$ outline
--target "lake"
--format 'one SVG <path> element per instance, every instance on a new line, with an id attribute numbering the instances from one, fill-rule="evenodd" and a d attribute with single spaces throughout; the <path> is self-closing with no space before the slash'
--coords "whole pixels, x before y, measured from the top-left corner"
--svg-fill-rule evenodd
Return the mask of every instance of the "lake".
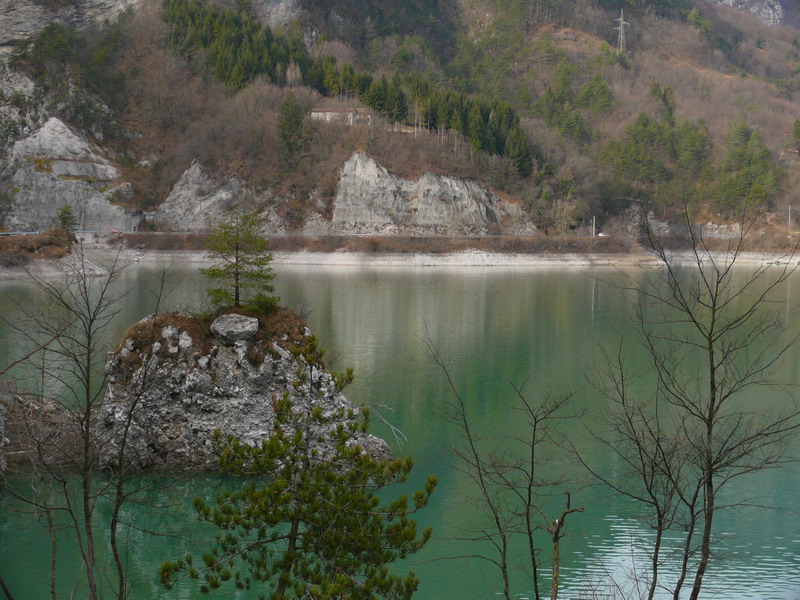
<path id="1" fill-rule="evenodd" d="M 277 265 L 275 284 L 283 304 L 309 314 L 308 324 L 327 349 L 327 360 L 334 370 L 354 366 L 356 380 L 345 392 L 353 403 L 374 406 L 372 432 L 386 439 L 398 455 L 412 455 L 416 464 L 405 493 L 417 489 L 431 472 L 441 480 L 429 506 L 417 516 L 421 524 L 434 526 L 434 539 L 401 567 L 414 569 L 422 581 L 416 599 L 494 598 L 500 589 L 498 573 L 477 559 L 451 559 L 480 549 L 456 540 L 478 517 L 469 480 L 453 466 L 448 449 L 456 432 L 441 416 L 452 396 L 442 370 L 433 363 L 426 340 L 430 340 L 445 358 L 474 425 L 492 439 L 524 432 L 512 387 L 524 384 L 528 398 L 574 393 L 569 411 L 584 416 L 561 422 L 562 433 L 594 463 L 610 470 L 618 468 L 608 450 L 594 442 L 589 432 L 600 427 L 609 406 L 587 382 L 586 375 L 600 360 L 600 347 L 616 348 L 622 338 L 632 368 L 646 374 L 650 366 L 646 354 L 635 350 L 633 333 L 626 325 L 632 316 L 630 301 L 611 283 L 623 276 L 612 268 L 512 267 L 324 267 Z M 796 464 L 743 477 L 730 485 L 725 499 L 746 499 L 746 504 L 720 513 L 716 520 L 718 557 L 707 577 L 704 598 L 800 599 L 800 477 Z M 634 595 L 627 582 L 642 558 L 639 542 L 653 536 L 630 503 L 593 483 L 570 452 L 550 447 L 544 469 L 550 477 L 566 482 L 544 505 L 551 519 L 564 507 L 562 489 L 571 493 L 572 504 L 586 509 L 570 516 L 562 546 L 562 598 L 609 597 L 606 585 L 612 579 L 624 586 L 623 598 Z M 145 503 L 127 507 L 126 518 L 138 527 L 181 537 L 153 537 L 137 528 L 128 534 L 128 559 L 135 586 L 131 598 L 200 598 L 193 585 L 179 585 L 168 593 L 156 584 L 157 565 L 195 547 L 196 539 L 212 533 L 198 530 L 191 505 L 194 495 L 214 496 L 214 491 L 237 483 L 232 479 L 206 474 L 155 477 Z M 46 598 L 49 545 L 43 529 L 33 516 L 16 512 L 16 505 L 7 501 L 0 515 L 0 572 L 18 599 Z M 120 289 L 129 291 L 111 336 L 118 339 L 128 325 L 151 311 L 152 273 L 136 264 L 119 280 Z M 197 295 L 203 284 L 193 269 L 179 268 L 173 274 L 179 281 L 171 300 L 173 306 L 202 304 Z M 793 348 L 774 377 L 797 385 L 800 349 Z M 66 539 L 59 544 L 61 574 L 66 576 L 79 570 L 74 548 Z M 36 293 L 26 282 L 2 282 L 1 297 L 33 298 Z M 794 274 L 781 300 L 788 315 L 800 297 L 800 275 Z M 9 331 L 0 330 L 0 366 L 17 356 Z M 512 576 L 513 592 L 521 598 L 532 597 L 531 586 L 521 575 Z M 783 400 L 766 390 L 746 400 L 775 406 Z M 30 478 L 12 477 L 13 486 L 30 486 Z M 238 597 L 223 588 L 216 597 Z"/>

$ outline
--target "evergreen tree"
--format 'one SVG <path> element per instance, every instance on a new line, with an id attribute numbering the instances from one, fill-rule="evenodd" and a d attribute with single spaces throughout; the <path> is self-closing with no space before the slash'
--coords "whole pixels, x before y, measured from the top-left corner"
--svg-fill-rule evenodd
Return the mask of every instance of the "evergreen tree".
<path id="1" fill-rule="evenodd" d="M 526 177 L 530 175 L 532 170 L 532 152 L 523 132 L 520 128 L 515 128 L 509 135 L 506 142 L 506 155 L 513 161 L 519 176 Z"/>
<path id="2" fill-rule="evenodd" d="M 71 205 L 67 204 L 58 209 L 56 216 L 58 225 L 69 232 L 74 232 L 77 228 L 78 224 L 77 219 Z"/>
<path id="3" fill-rule="evenodd" d="M 464 122 L 461 111 L 457 107 L 451 114 L 449 124 L 449 128 L 461 134 L 464 134 Z"/>
<path id="4" fill-rule="evenodd" d="M 357 74 L 351 65 L 347 64 L 341 68 L 341 84 L 348 98 L 350 94 L 357 94 L 358 90 Z"/>
<path id="5" fill-rule="evenodd" d="M 320 405 L 310 410 L 292 406 L 288 396 L 276 403 L 274 433 L 259 445 L 249 446 L 232 437 L 217 437 L 221 451 L 220 466 L 230 475 L 267 477 L 243 484 L 241 489 L 221 493 L 213 504 L 197 498 L 194 503 L 199 516 L 222 530 L 210 552 L 203 555 L 203 565 L 195 566 L 191 557 L 161 565 L 161 581 L 170 588 L 181 575 L 206 580 L 200 590 L 209 591 L 232 579 L 238 589 L 248 589 L 258 582 L 264 584 L 264 597 L 276 600 L 293 598 L 369 600 L 375 598 L 410 600 L 419 583 L 412 570 L 405 576 L 388 572 L 387 565 L 421 549 L 431 536 L 430 527 L 418 535 L 416 522 L 408 517 L 426 505 L 437 481 L 430 476 L 424 489 L 413 493 L 410 505 L 406 495 L 386 503 L 385 487 L 405 481 L 413 465 L 411 458 L 379 461 L 363 451 L 358 443 L 368 428 L 368 411 L 355 415 L 352 410 L 324 410 Z"/>
<path id="6" fill-rule="evenodd" d="M 374 80 L 371 84 L 366 94 L 362 100 L 371 108 L 380 114 L 386 116 L 388 107 L 388 99 L 389 87 L 387 78 L 384 76 L 378 80 Z"/>
<path id="7" fill-rule="evenodd" d="M 281 103 L 278 122 L 279 138 L 284 149 L 284 158 L 289 165 L 293 166 L 308 143 L 308 133 L 305 121 L 305 111 L 292 92 L 288 92 Z"/>
<path id="8" fill-rule="evenodd" d="M 710 39 L 713 33 L 713 29 L 711 21 L 703 17 L 697 7 L 693 7 L 687 14 L 687 22 L 698 29 L 703 37 Z"/>
<path id="9" fill-rule="evenodd" d="M 769 203 L 777 190 L 778 173 L 773 166 L 770 150 L 762 143 L 759 132 L 751 130 L 746 124 L 740 122 L 733 125 L 726 141 L 726 153 L 720 166 L 714 193 L 717 209 L 738 210 L 746 206 L 751 207 Z"/>
<path id="10" fill-rule="evenodd" d="M 676 128 L 676 174 L 683 178 L 698 177 L 708 165 L 711 151 L 707 128 L 702 121 L 697 124 L 693 124 L 683 121 Z"/>
<path id="11" fill-rule="evenodd" d="M 406 97 L 399 83 L 391 82 L 388 87 L 385 112 L 385 116 L 393 123 L 404 122 L 408 112 L 408 106 Z"/>
<path id="12" fill-rule="evenodd" d="M 616 178 L 627 184 L 632 184 L 638 188 L 667 180 L 669 176 L 668 170 L 659 154 L 670 149 L 665 148 L 664 127 L 646 114 L 642 112 L 637 120 L 627 131 L 623 139 L 610 141 L 602 151 L 602 158 L 612 169 Z"/>
<path id="13" fill-rule="evenodd" d="M 341 77 L 335 61 L 331 56 L 330 59 L 325 61 L 323 69 L 323 81 L 327 94 L 334 97 L 340 93 L 341 83 Z"/>
<path id="14" fill-rule="evenodd" d="M 470 142 L 476 150 L 483 150 L 487 149 L 486 129 L 484 121 L 477 103 L 474 103 L 470 109 L 468 117 L 468 137 Z"/>
<path id="15" fill-rule="evenodd" d="M 274 277 L 270 264 L 272 257 L 268 250 L 268 242 L 259 229 L 259 222 L 256 216 L 245 214 L 237 210 L 228 211 L 226 220 L 217 227 L 208 237 L 207 246 L 210 256 L 216 264 L 208 268 L 201 268 L 200 272 L 212 282 L 218 282 L 223 285 L 208 290 L 209 298 L 215 307 L 240 307 L 244 304 L 268 311 L 277 303 L 278 298 L 273 296 L 274 288 L 271 282 Z"/>
<path id="16" fill-rule="evenodd" d="M 597 114 L 601 114 L 609 110 L 613 104 L 613 94 L 607 81 L 598 73 L 593 78 L 582 85 L 575 98 L 576 105 L 582 108 L 587 108 Z"/>

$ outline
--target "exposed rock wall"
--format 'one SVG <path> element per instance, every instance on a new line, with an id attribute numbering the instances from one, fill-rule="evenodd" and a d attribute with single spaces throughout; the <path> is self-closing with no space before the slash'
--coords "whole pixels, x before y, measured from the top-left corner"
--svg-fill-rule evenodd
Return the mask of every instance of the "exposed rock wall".
<path id="1" fill-rule="evenodd" d="M 0 156 L 2 156 L 4 148 L 11 142 L 31 133 L 32 129 L 42 124 L 43 112 L 34 99 L 35 87 L 34 82 L 26 76 L 11 69 L 0 61 Z"/>
<path id="2" fill-rule="evenodd" d="M 253 0 L 252 4 L 253 10 L 257 18 L 264 24 L 273 27 L 286 25 L 297 19 L 300 15 L 300 0 Z"/>
<path id="3" fill-rule="evenodd" d="M 14 143 L 2 165 L 2 173 L 9 189 L 14 205 L 5 225 L 17 230 L 28 230 L 48 227 L 54 223 L 58 209 L 65 205 L 71 205 L 81 230 L 129 229 L 130 220 L 121 208 L 112 204 L 116 195 L 129 193 L 130 186 L 119 180 L 120 175 L 115 167 L 80 135 L 74 132 L 57 118 L 51 118 L 35 133 Z"/>
<path id="4" fill-rule="evenodd" d="M 126 463 L 135 468 L 208 469 L 217 467 L 213 436 L 215 430 L 234 435 L 247 444 L 258 444 L 271 433 L 274 415 L 273 404 L 287 392 L 296 411 L 307 411 L 319 406 L 329 415 L 352 406 L 336 389 L 331 375 L 296 358 L 287 350 L 296 344 L 305 345 L 310 334 L 296 315 L 279 317 L 281 322 L 291 324 L 286 333 L 276 338 L 271 336 L 264 322 L 252 328 L 254 319 L 237 315 L 228 323 L 213 323 L 213 335 L 189 316 L 171 315 L 168 320 L 145 319 L 132 329 L 120 350 L 112 354 L 108 363 L 109 384 L 99 420 L 109 441 L 102 449 L 104 463 L 115 464 L 121 439 L 121 429 L 131 408 L 133 417 L 127 440 Z M 375 457 L 389 458 L 390 452 L 386 443 L 373 436 L 366 436 L 357 442 Z M 302 380 L 297 379 L 299 371 L 308 375 Z"/>
<path id="5" fill-rule="evenodd" d="M 392 174 L 364 153 L 358 152 L 341 166 L 340 179 L 334 203 L 331 229 L 338 233 L 361 233 L 378 234 L 391 233 L 433 234 L 452 233 L 466 234 L 517 233 L 532 232 L 533 228 L 519 207 L 502 200 L 474 181 L 425 173 L 417 179 L 405 179 Z"/>
<path id="6" fill-rule="evenodd" d="M 114 19 L 121 13 L 140 4 L 141 0 L 0 0 L 0 46 L 16 44 L 33 36 L 49 24 L 55 22 L 66 23 L 79 27 Z"/>
<path id="7" fill-rule="evenodd" d="M 224 211 L 244 199 L 247 193 L 243 184 L 239 180 L 232 178 L 222 183 L 215 182 L 204 173 L 200 163 L 195 160 L 173 187 L 169 196 L 159 208 L 156 219 L 162 225 L 177 231 L 195 231 L 208 229 L 217 225 L 223 218 Z"/>
<path id="8" fill-rule="evenodd" d="M 713 2 L 733 7 L 737 9 L 751 12 L 758 16 L 761 20 L 770 25 L 780 25 L 784 23 L 785 15 L 784 7 L 781 0 L 710 0 Z"/>
<path id="9" fill-rule="evenodd" d="M 366 154 L 357 152 L 341 166 L 331 218 L 323 217 L 324 207 L 318 204 L 318 212 L 308 215 L 303 232 L 312 235 L 339 234 L 457 234 L 480 235 L 499 233 L 530 234 L 536 230 L 521 207 L 498 197 L 475 181 L 426 173 L 415 179 L 406 179 L 392 174 Z M 207 229 L 219 223 L 224 209 L 249 199 L 256 205 L 270 205 L 263 213 L 266 232 L 279 233 L 292 229 L 270 202 L 274 198 L 271 190 L 254 191 L 235 179 L 218 183 L 207 176 L 196 161 L 183 175 L 159 209 L 156 219 L 175 230 L 187 231 Z"/>

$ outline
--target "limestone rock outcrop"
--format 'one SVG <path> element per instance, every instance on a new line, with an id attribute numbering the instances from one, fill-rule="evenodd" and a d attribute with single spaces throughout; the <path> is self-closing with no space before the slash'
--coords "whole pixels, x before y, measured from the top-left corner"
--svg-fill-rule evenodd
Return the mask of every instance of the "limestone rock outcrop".
<path id="1" fill-rule="evenodd" d="M 7 145 L 14 140 L 31 133 L 31 128 L 40 125 L 42 120 L 41 108 L 34 99 L 35 91 L 35 84 L 29 77 L 10 68 L 0 60 L 0 156 Z"/>
<path id="2" fill-rule="evenodd" d="M 52 117 L 34 134 L 14 142 L 3 164 L 3 176 L 10 190 L 13 204 L 10 215 L 6 219 L 6 224 L 17 230 L 28 230 L 50 227 L 55 221 L 58 209 L 65 205 L 71 205 L 81 230 L 128 229 L 130 220 L 121 208 L 112 203 L 117 193 L 126 189 L 124 182 L 119 182 L 120 175 L 116 168 L 80 134 L 76 133 L 56 117 Z"/>
<path id="3" fill-rule="evenodd" d="M 252 3 L 253 11 L 262 24 L 272 27 L 288 25 L 300 16 L 300 0 L 254 0 Z"/>
<path id="4" fill-rule="evenodd" d="M 82 27 L 91 23 L 101 23 L 106 20 L 113 20 L 126 10 L 137 6 L 141 0 L 77 0 L 44 2 L 40 0 L 0 0 L 0 45 L 12 45 L 29 38 L 36 34 L 49 24 L 54 22 L 65 23 L 78 27 Z"/>
<path id="5" fill-rule="evenodd" d="M 242 200 L 246 194 L 243 183 L 233 177 L 222 183 L 218 183 L 205 174 L 200 163 L 195 160 L 173 187 L 168 197 L 159 208 L 156 220 L 167 227 L 177 231 L 195 231 L 208 229 L 213 227 L 223 220 L 224 212 Z"/>
<path id="6" fill-rule="evenodd" d="M 451 234 L 531 233 L 535 229 L 519 207 L 502 200 L 475 181 L 424 173 L 418 179 L 406 179 L 392 174 L 363 152 L 357 152 L 342 165 L 335 199 L 330 231 L 337 233 L 378 234 Z"/>
<path id="7" fill-rule="evenodd" d="M 295 411 L 308 411 L 318 406 L 331 417 L 352 407 L 347 399 L 337 391 L 331 374 L 292 353 L 291 348 L 307 345 L 309 334 L 301 318 L 280 308 L 273 316 L 259 318 L 259 331 L 248 339 L 221 344 L 205 324 L 190 316 L 173 314 L 147 318 L 129 330 L 121 347 L 111 355 L 107 365 L 109 382 L 99 421 L 105 430 L 102 461 L 107 464 L 116 464 L 122 437 L 121 432 L 130 411 L 133 419 L 127 436 L 126 465 L 135 468 L 202 470 L 216 468 L 216 456 L 213 438 L 215 430 L 234 435 L 246 444 L 258 444 L 272 433 L 275 403 L 287 393 Z M 385 442 L 373 436 L 366 436 L 356 442 L 375 457 L 389 458 L 391 454 Z"/>
<path id="8" fill-rule="evenodd" d="M 390 173 L 385 168 L 363 152 L 357 152 L 341 165 L 331 216 L 325 217 L 325 207 L 318 203 L 316 213 L 307 214 L 302 232 L 311 235 L 350 234 L 401 235 L 452 234 L 481 235 L 500 233 L 524 235 L 534 233 L 535 228 L 521 207 L 500 198 L 474 180 L 424 173 L 416 179 L 406 179 Z M 174 186 L 169 196 L 158 210 L 156 220 L 176 231 L 197 231 L 213 227 L 221 221 L 225 210 L 245 201 L 267 207 L 262 214 L 266 233 L 282 233 L 296 229 L 282 215 L 272 190 L 253 190 L 234 178 L 218 182 L 207 175 L 196 160 Z"/>
<path id="9" fill-rule="evenodd" d="M 780 25 L 784 23 L 785 17 L 785 10 L 781 0 L 711 0 L 712 2 L 729 6 L 740 10 L 752 12 L 764 22 L 770 25 Z"/>

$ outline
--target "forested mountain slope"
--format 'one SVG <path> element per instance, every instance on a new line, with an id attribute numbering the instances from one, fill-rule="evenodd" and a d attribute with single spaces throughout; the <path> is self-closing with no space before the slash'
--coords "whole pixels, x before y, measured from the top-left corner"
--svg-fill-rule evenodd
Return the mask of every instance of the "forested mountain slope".
<path id="1" fill-rule="evenodd" d="M 634 202 L 645 204 L 667 219 L 688 203 L 702 219 L 730 220 L 744 204 L 762 203 L 782 220 L 798 182 L 800 43 L 795 5 L 768 0 L 785 25 L 767 25 L 762 2 L 682 0 L 239 0 L 142 0 L 116 21 L 76 29 L 58 18 L 28 42 L 16 41 L 3 74 L 0 141 L 8 149 L 56 115 L 103 150 L 119 170 L 119 178 L 92 189 L 125 189 L 108 200 L 129 210 L 157 208 L 195 161 L 219 188 L 238 181 L 224 202 L 247 202 L 280 220 L 282 228 L 302 230 L 309 219 L 330 220 L 337 206 L 342 165 L 360 150 L 398 176 L 413 180 L 425 172 L 472 179 L 523 210 L 542 231 L 562 233 L 597 218 L 608 222 Z M 19 202 L 12 181 L 16 171 L 4 164 L 4 206 Z M 59 0 L 29 0 L 43 10 L 64 11 Z M 620 9 L 624 11 L 624 47 L 619 49 Z"/>

